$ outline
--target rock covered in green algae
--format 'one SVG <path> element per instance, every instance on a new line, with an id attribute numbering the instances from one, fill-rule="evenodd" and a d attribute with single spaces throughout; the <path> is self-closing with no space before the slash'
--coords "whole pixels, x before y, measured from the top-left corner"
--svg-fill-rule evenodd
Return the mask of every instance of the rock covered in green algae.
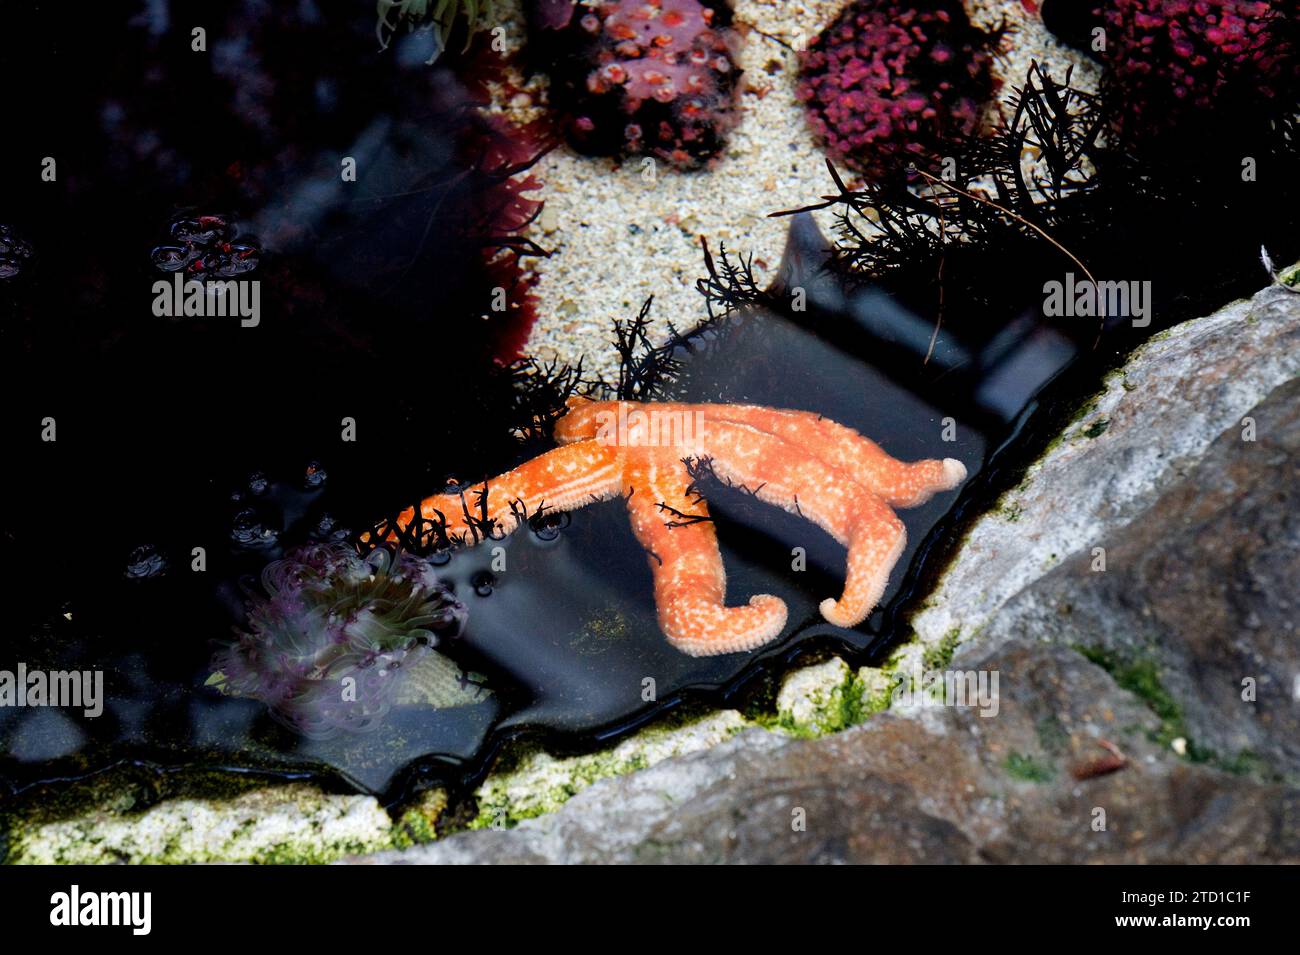
<path id="1" fill-rule="evenodd" d="M 861 720 L 864 710 L 863 688 L 848 665 L 837 656 L 825 662 L 793 671 L 784 680 L 777 696 L 777 726 L 798 735 L 818 736 L 843 729 Z"/>
<path id="2" fill-rule="evenodd" d="M 254 790 L 228 800 L 172 799 L 136 815 L 106 810 L 67 820 L 47 823 L 13 833 L 8 862 L 20 864 L 189 863 L 214 862 L 291 863 L 326 862 L 349 854 L 379 851 L 392 846 L 390 817 L 372 796 L 323 794 L 312 786 L 298 784 Z"/>
<path id="3" fill-rule="evenodd" d="M 553 812 L 575 795 L 598 781 L 650 767 L 668 758 L 705 750 L 725 740 L 750 725 L 736 710 L 723 710 L 681 725 L 653 726 L 625 739 L 609 750 L 568 758 L 558 758 L 540 750 L 527 753 L 509 771 L 491 774 L 475 793 L 479 811 L 470 828 L 504 828 L 522 820 Z"/>

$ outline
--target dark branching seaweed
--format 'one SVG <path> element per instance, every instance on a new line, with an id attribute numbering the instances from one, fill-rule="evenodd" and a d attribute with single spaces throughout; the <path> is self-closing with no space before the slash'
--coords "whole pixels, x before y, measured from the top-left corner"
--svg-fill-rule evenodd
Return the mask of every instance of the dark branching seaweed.
<path id="1" fill-rule="evenodd" d="M 1015 90 L 1011 98 L 1012 117 L 990 138 L 974 138 L 966 142 L 959 168 L 969 167 L 972 174 L 966 177 L 991 179 L 998 205 L 1028 221 L 1047 226 L 1059 224 L 1061 203 L 1077 192 L 1090 187 L 1100 139 L 1108 123 L 1099 98 L 1071 86 L 1073 67 L 1067 70 L 1063 83 L 1057 83 L 1035 63 L 1030 66 L 1024 86 Z M 1038 155 L 1026 176 L 1025 155 Z"/>
<path id="2" fill-rule="evenodd" d="M 667 338 L 660 344 L 655 344 L 650 329 L 650 314 L 654 299 L 651 295 L 643 304 L 636 317 L 626 322 L 616 319 L 613 324 L 614 338 L 612 344 L 619 357 L 618 379 L 613 385 L 600 378 L 590 383 L 586 392 L 596 397 L 632 401 L 666 400 L 672 398 L 682 370 L 682 356 L 693 351 L 716 330 L 720 317 L 712 314 L 685 333 L 669 322 Z"/>
<path id="3" fill-rule="evenodd" d="M 484 427 L 514 437 L 517 448 L 512 457 L 531 457 L 549 448 L 555 421 L 566 412 L 568 399 L 590 389 L 591 383 L 583 377 L 582 362 L 573 367 L 556 361 L 545 363 L 527 357 L 500 369 L 482 390 L 483 405 L 479 408 Z M 431 518 L 421 515 L 418 499 L 363 528 L 355 541 L 364 553 L 378 546 L 399 546 L 402 550 L 419 555 L 444 553 L 454 547 L 477 544 L 485 540 L 500 540 L 509 530 L 488 516 L 488 496 L 493 492 L 490 484 L 469 494 L 478 481 L 447 485 L 441 493 L 461 493 L 461 518 L 469 532 L 450 533 L 446 514 L 437 513 Z M 520 500 L 508 503 L 515 520 L 545 537 L 567 520 L 543 503 L 531 514 Z M 483 478 L 498 471 L 490 462 L 482 467 Z M 468 445 L 461 450 L 468 458 L 478 457 Z M 404 522 L 399 515 L 409 509 L 415 516 Z"/>
<path id="4" fill-rule="evenodd" d="M 669 341 L 661 345 L 655 345 L 649 333 L 650 313 L 653 303 L 652 295 L 643 304 L 637 316 L 629 321 L 615 320 L 613 326 L 615 337 L 613 344 L 619 356 L 620 362 L 617 384 L 613 387 L 613 396 L 621 400 L 648 400 L 663 396 L 665 386 L 672 381 L 680 368 L 680 361 L 675 355 L 674 340 L 677 336 L 675 330 L 671 331 Z"/>
<path id="5" fill-rule="evenodd" d="M 957 140 L 932 169 L 912 168 L 911 184 L 898 179 L 850 185 L 828 160 L 834 191 L 808 206 L 772 214 L 779 217 L 826 208 L 835 210 L 837 242 L 822 269 L 846 290 L 871 284 L 911 298 L 914 306 L 935 308 L 941 321 L 945 301 L 963 310 L 965 323 L 1015 312 L 1040 297 L 1042 281 L 1071 270 L 1088 278 L 1151 279 L 1162 326 L 1197 313 L 1259 283 L 1252 270 L 1261 242 L 1289 257 L 1300 251 L 1293 225 L 1300 146 L 1294 117 L 1284 114 L 1223 141 L 1210 139 L 1193 150 L 1163 152 L 1118 141 L 1106 92 L 1093 94 L 1075 87 L 1071 71 L 1060 82 L 1035 62 L 1011 100 L 1005 118 L 990 134 Z M 696 284 L 714 320 L 759 305 L 798 321 L 809 320 L 790 309 L 790 289 L 781 283 L 760 289 L 748 259 L 721 252 L 716 259 L 705 249 L 706 276 Z M 1243 155 L 1261 170 L 1259 183 L 1242 175 Z M 1092 336 L 1082 322 L 1067 333 Z"/>
<path id="6" fill-rule="evenodd" d="M 581 360 L 575 367 L 554 360 L 544 364 L 533 358 L 525 358 L 512 363 L 505 372 L 509 378 L 509 392 L 513 405 L 510 413 L 515 436 L 526 445 L 540 445 L 548 440 L 557 419 L 565 413 L 569 398 L 581 393 L 587 385 L 583 377 Z"/>
<path id="7" fill-rule="evenodd" d="M 760 287 L 753 271 L 753 256 L 737 256 L 733 258 L 722 244 L 716 259 L 706 245 L 702 242 L 707 275 L 696 282 L 696 288 L 704 298 L 710 322 L 720 323 L 756 306 L 765 306 L 778 311 L 785 311 L 782 293 L 776 289 Z"/>
<path id="8" fill-rule="evenodd" d="M 1059 83 L 1035 63 L 1012 101 L 1012 117 L 986 138 L 974 137 L 961 141 L 933 172 L 914 168 L 913 188 L 896 179 L 850 186 L 828 160 L 828 167 L 836 192 L 811 205 L 775 214 L 782 215 L 828 208 L 837 209 L 838 250 L 828 267 L 844 277 L 875 280 L 933 265 L 959 245 L 1015 254 L 1052 237 L 1049 231 L 1080 212 L 1069 200 L 1093 187 L 1104 114 L 1096 97 L 1072 87 L 1070 73 Z M 1037 160 L 1027 165 L 1025 157 L 1037 155 Z"/>
<path id="9" fill-rule="evenodd" d="M 449 534 L 445 515 L 438 511 L 433 519 L 422 516 L 417 502 L 413 507 L 414 518 L 404 522 L 400 519 L 399 512 L 395 512 L 368 527 L 355 542 L 362 553 L 368 553 L 378 548 L 391 546 L 402 551 L 420 556 L 447 552 L 457 543 L 456 536 Z"/>
<path id="10" fill-rule="evenodd" d="M 687 496 L 700 500 L 706 499 L 705 489 L 711 484 L 733 490 L 757 499 L 760 491 L 766 486 L 766 482 L 751 488 L 746 484 L 723 477 L 717 474 L 713 466 L 712 457 L 690 457 L 682 460 L 691 482 L 685 492 Z M 795 511 L 802 517 L 797 495 L 794 498 Z M 700 521 L 711 518 L 700 517 Z"/>
<path id="11" fill-rule="evenodd" d="M 665 521 L 665 527 L 672 528 L 677 528 L 694 524 L 711 522 L 712 518 L 706 514 L 689 514 L 671 506 L 664 502 L 657 502 L 655 506 L 661 512 L 667 515 L 669 519 Z"/>
<path id="12" fill-rule="evenodd" d="M 519 443 L 519 456 L 530 457 L 549 447 L 555 421 L 565 413 L 569 399 L 580 394 L 597 398 L 639 401 L 663 400 L 675 397 L 684 355 L 696 349 L 716 328 L 724 316 L 713 313 L 686 333 L 669 324 L 666 340 L 656 345 L 649 326 L 653 297 L 649 297 L 633 319 L 613 321 L 613 345 L 620 360 L 616 382 L 584 377 L 581 361 L 575 366 L 524 358 L 502 370 L 505 387 L 493 387 L 488 393 L 508 396 L 507 407 L 487 409 L 485 420 L 500 420 Z M 416 516 L 403 523 L 400 509 L 364 529 L 356 541 L 366 551 L 385 541 L 417 555 L 444 552 L 451 548 L 502 538 L 507 530 L 488 517 L 487 495 L 493 493 L 490 484 L 477 492 L 471 502 L 465 493 L 471 485 L 461 486 L 462 519 L 469 529 L 468 533 L 449 533 L 446 515 L 438 513 L 431 519 L 420 514 L 417 500 L 406 507 Z M 525 524 L 542 537 L 555 534 L 570 518 L 541 502 L 531 514 L 522 500 L 509 503 L 516 525 Z M 679 513 L 676 518 L 685 524 L 706 518 Z M 755 294 L 760 294 L 751 274 L 747 288 Z M 454 493 L 458 487 L 452 486 L 442 493 Z M 724 268 L 732 269 L 724 254 Z"/>

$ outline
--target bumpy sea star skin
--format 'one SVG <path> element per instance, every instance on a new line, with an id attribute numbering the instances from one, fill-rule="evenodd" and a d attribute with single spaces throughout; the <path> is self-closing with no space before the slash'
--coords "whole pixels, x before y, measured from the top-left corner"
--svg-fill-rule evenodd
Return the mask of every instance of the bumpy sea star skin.
<path id="1" fill-rule="evenodd" d="M 631 448 L 624 450 L 628 510 L 633 532 L 648 554 L 660 627 L 672 645 L 691 656 L 707 656 L 754 649 L 775 639 L 784 628 L 788 613 L 785 603 L 773 595 L 755 595 L 746 607 L 725 607 L 726 578 L 715 531 L 704 500 L 687 493 L 690 482 L 676 448 Z"/>
<path id="2" fill-rule="evenodd" d="M 478 538 L 486 522 L 505 533 L 530 516 L 543 511 L 563 511 L 618 495 L 625 497 L 634 533 L 646 551 L 654 578 L 659 624 L 671 644 L 692 657 L 751 650 L 776 638 L 786 626 L 787 608 L 777 596 L 757 594 L 745 607 L 727 607 L 725 571 L 707 505 L 694 490 L 689 464 L 704 461 L 721 480 L 746 487 L 760 499 L 817 523 L 848 549 L 846 583 L 840 599 L 826 598 L 819 607 L 828 622 L 849 628 L 862 622 L 878 603 L 906 543 L 906 530 L 891 507 L 914 506 L 963 482 L 967 469 L 955 459 L 900 462 L 852 429 L 812 413 L 742 405 L 573 401 L 555 428 L 558 447 L 493 480 L 458 493 L 430 496 L 419 505 L 422 518 L 446 522 L 448 534 Z M 413 508 L 397 519 L 404 526 L 416 518 Z"/>

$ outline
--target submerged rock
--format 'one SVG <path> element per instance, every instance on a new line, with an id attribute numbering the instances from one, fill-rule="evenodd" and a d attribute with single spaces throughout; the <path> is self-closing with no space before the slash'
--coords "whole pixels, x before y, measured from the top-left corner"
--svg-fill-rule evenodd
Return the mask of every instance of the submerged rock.
<path id="1" fill-rule="evenodd" d="M 920 720 L 891 713 L 853 729 L 817 740 L 790 740 L 754 729 L 710 750 L 590 787 L 555 814 L 523 823 L 511 831 L 463 834 L 402 854 L 380 854 L 374 862 L 645 862 L 702 863 L 1247 862 L 1300 860 L 1300 832 L 1295 825 L 1300 789 L 1258 783 L 1187 763 L 1143 737 L 1160 722 L 1138 698 L 1116 686 L 1105 672 L 1071 650 L 1022 640 L 962 661 L 965 666 L 993 668 L 1030 678 L 1008 681 L 998 719 L 982 719 L 974 709 L 945 707 Z M 1119 738 L 1132 768 L 1077 782 L 1070 769 L 1104 751 L 1098 741 Z"/>

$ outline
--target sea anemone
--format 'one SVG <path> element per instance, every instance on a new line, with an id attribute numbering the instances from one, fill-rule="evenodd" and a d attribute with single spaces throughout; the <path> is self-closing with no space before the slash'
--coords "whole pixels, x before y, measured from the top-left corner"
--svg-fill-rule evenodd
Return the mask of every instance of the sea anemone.
<path id="1" fill-rule="evenodd" d="M 376 33 L 382 50 L 387 49 L 393 36 L 404 25 L 408 31 L 427 29 L 433 32 L 436 44 L 433 60 L 441 53 L 458 22 L 463 18 L 467 34 L 465 44 L 467 50 L 481 21 L 489 21 L 495 18 L 493 0 L 378 0 Z"/>
<path id="2" fill-rule="evenodd" d="M 218 651 L 209 683 L 228 695 L 260 699 L 280 723 L 309 738 L 326 739 L 344 732 L 365 732 L 378 726 L 396 698 L 404 675 L 443 641 L 458 637 L 467 613 L 445 585 L 441 584 L 428 561 L 378 548 L 362 558 L 348 544 L 309 544 L 266 566 L 260 576 L 264 596 L 251 592 L 246 628 L 236 630 L 237 640 Z"/>
<path id="3" fill-rule="evenodd" d="M 978 126 L 982 107 L 995 88 L 989 70 L 996 33 L 987 33 L 972 26 L 959 0 L 943 0 L 918 8 L 880 0 L 857 0 L 844 8 L 836 19 L 811 41 L 802 57 L 798 97 L 807 104 L 811 124 L 833 158 L 875 179 L 894 174 L 916 159 L 940 154 L 947 145 L 971 134 Z"/>
<path id="4" fill-rule="evenodd" d="M 730 26 L 731 9 L 719 0 L 625 0 L 570 8 L 567 18 L 561 5 L 543 3 L 534 7 L 534 38 L 542 48 L 552 80 L 551 101 L 563 117 L 564 130 L 575 148 L 594 155 L 648 155 L 680 168 L 696 167 L 718 153 L 736 120 L 735 89 L 740 72 L 735 59 L 740 38 Z"/>

